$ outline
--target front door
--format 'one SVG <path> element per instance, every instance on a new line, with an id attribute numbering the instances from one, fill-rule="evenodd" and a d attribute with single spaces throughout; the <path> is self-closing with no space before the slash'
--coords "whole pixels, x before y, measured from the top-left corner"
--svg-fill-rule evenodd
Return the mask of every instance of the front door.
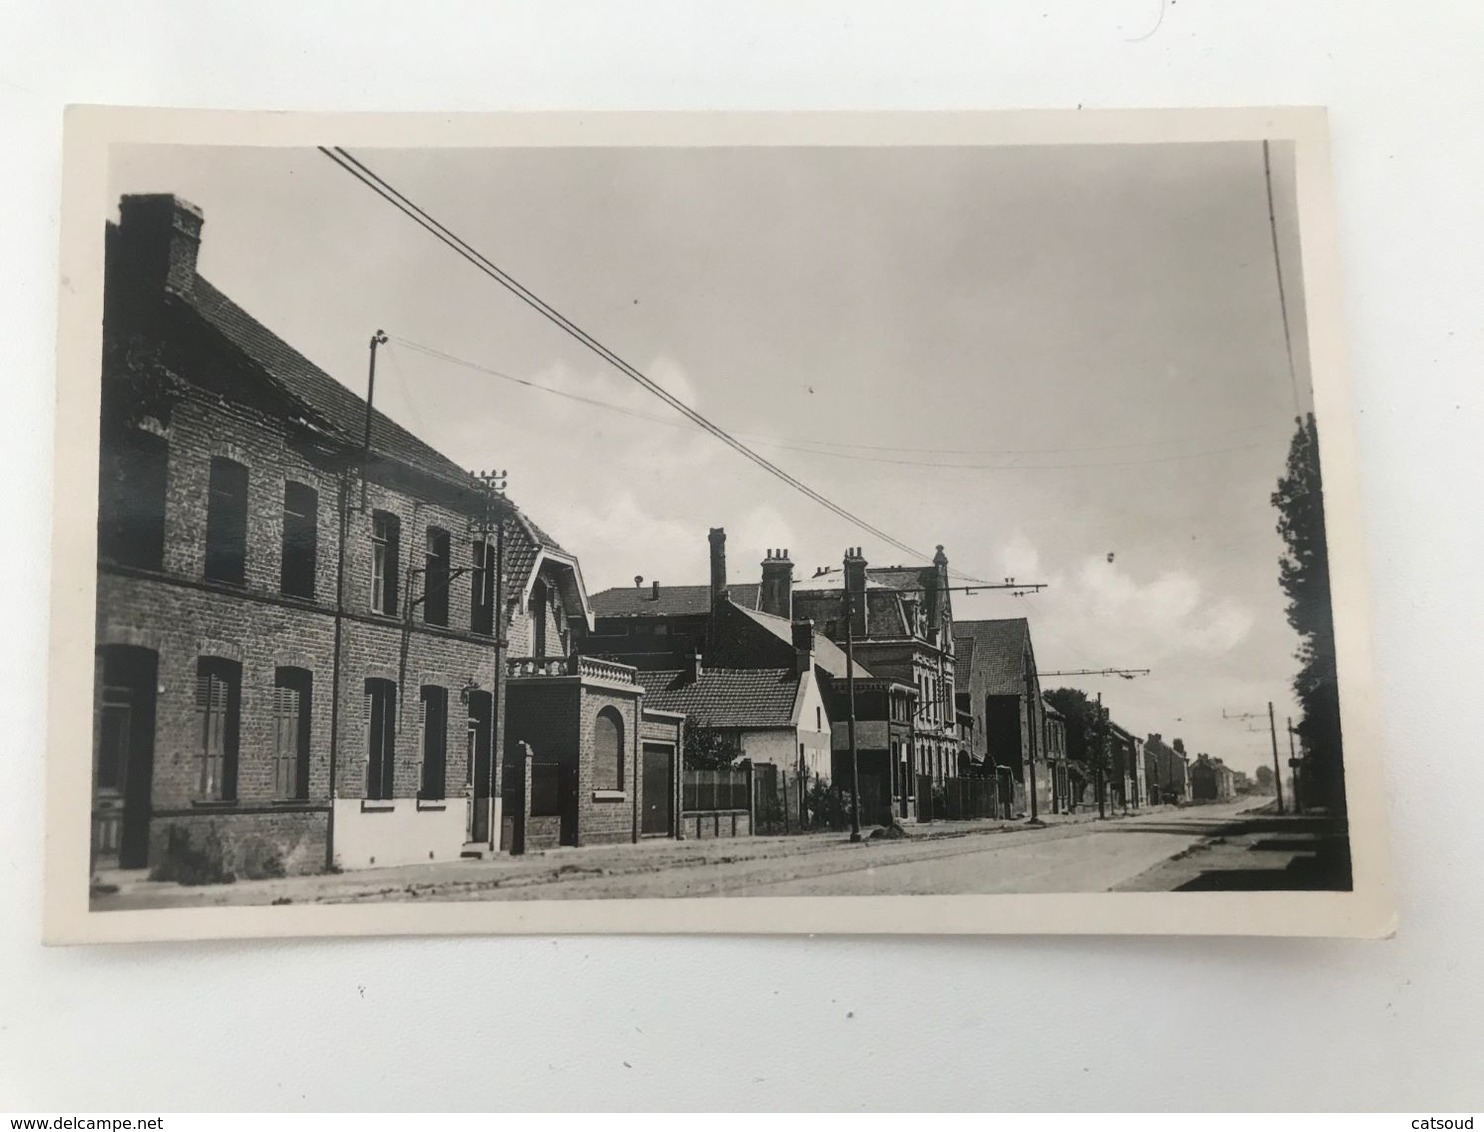
<path id="1" fill-rule="evenodd" d="M 674 749 L 671 745 L 645 744 L 643 748 L 643 802 L 641 826 L 641 834 L 665 836 L 673 834 Z"/>
<path id="2" fill-rule="evenodd" d="M 156 654 L 150 650 L 126 646 L 107 646 L 102 650 L 93 783 L 93 854 L 95 867 L 143 868 L 148 864 L 151 781 L 155 726 Z"/>

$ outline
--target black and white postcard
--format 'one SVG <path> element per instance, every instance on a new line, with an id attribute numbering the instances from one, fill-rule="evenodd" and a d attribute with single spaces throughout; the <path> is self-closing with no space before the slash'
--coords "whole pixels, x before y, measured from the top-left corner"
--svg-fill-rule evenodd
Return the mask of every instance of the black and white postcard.
<path id="1" fill-rule="evenodd" d="M 1322 110 L 770 115 L 323 116 L 78 108 L 67 119 L 59 364 L 46 935 L 53 942 L 325 934 L 531 932 L 1169 933 L 1384 936 L 1394 928 L 1325 120 Z"/>

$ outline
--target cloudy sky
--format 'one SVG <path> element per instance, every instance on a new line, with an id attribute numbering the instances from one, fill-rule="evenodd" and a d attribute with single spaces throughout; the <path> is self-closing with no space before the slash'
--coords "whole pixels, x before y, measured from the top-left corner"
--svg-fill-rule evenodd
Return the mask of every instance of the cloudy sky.
<path id="1" fill-rule="evenodd" d="M 1038 596 L 954 595 L 958 618 L 1029 616 L 1041 670 L 1114 666 L 1152 669 L 1140 680 L 1046 680 L 1098 690 L 1129 730 L 1177 735 L 1249 772 L 1270 757 L 1268 738 L 1222 712 L 1295 711 L 1289 690 L 1296 640 L 1284 619 L 1270 494 L 1283 465 L 1296 407 L 1309 408 L 1290 153 L 1273 147 L 1275 210 L 1297 362 L 1289 380 L 1260 142 L 1196 145 L 993 148 L 627 149 L 360 151 L 358 157 L 540 296 L 674 394 L 843 507 L 927 555 L 941 542 L 957 574 L 1048 583 Z M 173 191 L 205 210 L 201 273 L 330 373 L 364 394 L 367 338 L 380 326 L 393 337 L 378 374 L 378 407 L 469 468 L 508 468 L 512 496 L 581 560 L 589 587 L 706 581 L 706 529 L 726 527 L 732 579 L 752 580 L 766 548 L 788 547 L 804 578 L 857 544 L 874 565 L 909 557 L 824 510 L 697 429 L 523 305 L 314 150 L 128 147 L 114 151 L 112 193 Z M 483 369 L 432 357 L 426 346 Z"/>

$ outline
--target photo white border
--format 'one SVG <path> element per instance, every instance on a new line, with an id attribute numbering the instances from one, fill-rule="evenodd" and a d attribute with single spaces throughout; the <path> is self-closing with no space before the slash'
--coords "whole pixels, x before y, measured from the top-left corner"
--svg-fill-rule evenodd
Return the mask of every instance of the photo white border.
<path id="1" fill-rule="evenodd" d="M 1388 937 L 1396 930 L 1396 909 L 1386 831 L 1378 687 L 1373 659 L 1353 419 L 1344 342 L 1339 260 L 1325 111 L 1315 108 L 857 113 L 329 114 L 76 106 L 65 121 L 46 792 L 44 941 L 49 944 L 263 937 L 488 934 L 1095 934 Z M 89 910 L 91 716 L 77 708 L 79 690 L 93 685 L 97 490 L 104 225 L 113 203 L 108 198 L 108 152 L 112 144 L 404 147 L 572 146 L 904 146 L 1126 144 L 1259 140 L 1294 141 L 1304 295 L 1315 413 L 1319 424 L 1341 705 L 1354 888 L 1348 892 L 1218 892 L 772 898 L 729 897 L 274 906 L 95 912 Z"/>

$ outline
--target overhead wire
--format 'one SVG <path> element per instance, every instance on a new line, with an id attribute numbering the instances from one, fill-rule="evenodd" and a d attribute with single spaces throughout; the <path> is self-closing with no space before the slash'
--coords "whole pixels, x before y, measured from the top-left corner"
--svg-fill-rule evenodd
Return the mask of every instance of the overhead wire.
<path id="1" fill-rule="evenodd" d="M 928 555 L 877 527 L 818 492 L 707 419 L 556 310 L 392 186 L 342 147 L 320 147 L 319 151 L 336 164 L 549 321 L 691 421 L 753 463 L 839 517 L 890 546 L 920 558 Z"/>
<path id="2" fill-rule="evenodd" d="M 1299 396 L 1291 329 L 1276 220 L 1269 139 L 1264 139 L 1262 143 L 1263 162 L 1269 222 L 1288 371 L 1296 418 L 1302 416 Z"/>
<path id="3" fill-rule="evenodd" d="M 775 439 L 754 434 L 736 433 L 732 435 L 766 446 L 811 455 L 870 463 L 952 470 L 985 471 L 1056 470 L 1150 465 L 1258 449 L 1266 446 L 1260 443 L 1182 453 L 1176 453 L 1133 460 L 1097 461 L 1065 464 L 1023 463 L 988 464 L 948 461 L 917 460 L 839 451 L 810 446 L 814 443 Z M 494 376 L 521 386 L 630 417 L 674 427 L 687 427 L 685 423 L 519 377 L 393 334 L 395 342 L 417 352 L 453 365 Z M 1003 455 L 1018 455 L 1036 452 L 1079 451 L 1075 449 L 1004 450 Z M 860 446 L 873 451 L 932 451 L 924 449 Z M 1106 446 L 1088 451 L 1107 451 L 1126 446 Z M 1253 426 L 1235 433 L 1239 435 L 1265 426 Z M 995 455 L 994 449 L 972 454 Z"/>

